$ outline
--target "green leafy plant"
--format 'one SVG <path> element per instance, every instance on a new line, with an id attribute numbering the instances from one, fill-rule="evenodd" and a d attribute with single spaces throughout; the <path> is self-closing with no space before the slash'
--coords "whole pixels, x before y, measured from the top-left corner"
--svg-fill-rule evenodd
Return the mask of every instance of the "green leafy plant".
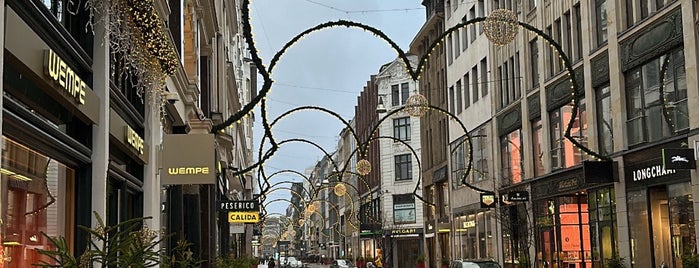
<path id="1" fill-rule="evenodd" d="M 163 267 L 178 268 L 198 267 L 205 261 L 198 260 L 194 257 L 194 253 L 189 249 L 193 244 L 185 240 L 179 240 L 176 246 L 172 250 L 172 254 L 169 256 L 163 256 Z"/>
<path id="2" fill-rule="evenodd" d="M 695 254 L 694 253 L 690 254 L 687 254 L 682 256 L 681 261 L 682 259 L 682 266 L 685 267 L 699 267 L 699 254 Z"/>
<path id="3" fill-rule="evenodd" d="M 623 268 L 627 267 L 625 265 L 624 258 L 623 258 L 619 256 L 615 255 L 613 257 L 606 259 L 606 263 L 604 267 L 607 268 Z"/>
<path id="4" fill-rule="evenodd" d="M 221 256 L 217 257 L 216 262 L 216 267 L 223 268 L 249 268 L 255 265 L 259 264 L 259 260 L 255 258 L 251 257 L 246 257 L 234 258 L 230 255 Z"/>
<path id="5" fill-rule="evenodd" d="M 130 267 L 134 268 L 151 267 L 159 265 L 162 255 L 162 251 L 156 249 L 163 238 L 158 238 L 157 232 L 148 228 L 144 222 L 147 218 L 136 218 L 124 221 L 112 226 L 106 225 L 100 215 L 94 211 L 94 216 L 97 222 L 96 227 L 92 228 L 79 226 L 80 230 L 89 233 L 89 248 L 77 258 L 72 255 L 67 242 L 64 237 L 49 237 L 46 233 L 42 233 L 54 246 L 54 250 L 37 250 L 41 254 L 45 256 L 50 260 L 42 260 L 34 266 L 47 267 L 92 267 L 94 263 L 105 267 Z"/>
<path id="6" fill-rule="evenodd" d="M 444 265 L 449 265 L 450 261 L 449 258 L 445 257 L 442 257 L 441 260 L 441 264 Z"/>
<path id="7" fill-rule="evenodd" d="M 423 254 L 419 254 L 416 259 L 417 262 L 420 263 L 424 263 L 425 261 L 425 255 Z"/>

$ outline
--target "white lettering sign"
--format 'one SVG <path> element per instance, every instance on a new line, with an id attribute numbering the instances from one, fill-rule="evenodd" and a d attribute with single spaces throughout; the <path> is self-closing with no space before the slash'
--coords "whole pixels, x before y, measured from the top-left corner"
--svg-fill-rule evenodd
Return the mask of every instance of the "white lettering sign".
<path id="1" fill-rule="evenodd" d="M 632 171 L 633 179 L 633 181 L 640 181 L 654 178 L 667 175 L 670 174 L 674 174 L 677 172 L 673 169 L 664 169 L 661 165 L 657 165 L 655 166 L 649 167 L 636 170 Z"/>

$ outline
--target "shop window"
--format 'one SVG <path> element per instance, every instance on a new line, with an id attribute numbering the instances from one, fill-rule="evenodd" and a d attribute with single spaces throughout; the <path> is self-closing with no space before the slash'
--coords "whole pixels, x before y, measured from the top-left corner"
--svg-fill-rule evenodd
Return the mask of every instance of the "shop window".
<path id="1" fill-rule="evenodd" d="M 591 261 L 594 267 L 602 267 L 606 259 L 612 258 L 618 254 L 617 241 L 616 210 L 614 188 L 603 188 L 601 189 L 589 191 L 589 196 L 588 200 L 589 206 L 590 229 Z"/>
<path id="2" fill-rule="evenodd" d="M 674 135 L 680 131 L 686 130 L 689 126 L 687 103 L 687 88 L 683 49 L 678 49 L 655 59 L 643 65 L 627 71 L 624 75 L 626 85 L 627 131 L 629 145 L 635 145 L 647 142 L 654 142 Z"/>
<path id="3" fill-rule="evenodd" d="M 6 224 L 2 234 L 2 244 L 5 255 L 4 267 L 29 267 L 42 261 L 49 263 L 55 263 L 38 253 L 36 249 L 47 250 L 55 250 L 53 244 L 45 238 L 44 234 L 53 237 L 65 237 L 71 247 L 73 243 L 74 217 L 73 203 L 75 174 L 74 170 L 55 160 L 41 154 L 9 139 L 3 137 L 2 166 L 2 191 L 7 194 L 6 209 L 2 216 Z"/>
<path id="4" fill-rule="evenodd" d="M 552 169 L 568 168 L 580 164 L 586 157 L 580 149 L 579 149 L 564 136 L 567 127 L 573 115 L 573 108 L 572 103 L 553 110 L 549 114 L 550 123 L 551 157 Z M 571 128 L 570 133 L 571 137 L 581 144 L 587 147 L 587 129 L 586 112 L 584 100 L 580 100 L 579 107 Z"/>
<path id="5" fill-rule="evenodd" d="M 416 222 L 415 199 L 414 194 L 405 194 L 403 195 L 393 195 L 393 218 L 394 224 L 403 224 L 414 223 Z"/>
<path id="6" fill-rule="evenodd" d="M 562 196 L 535 202 L 536 244 L 536 262 L 547 267 L 590 267 L 591 251 L 590 231 L 587 195 L 574 195 Z"/>
<path id="7" fill-rule="evenodd" d="M 607 42 L 607 19 L 606 0 L 596 0 L 595 3 L 595 20 L 596 42 L 596 46 L 599 47 Z"/>
<path id="8" fill-rule="evenodd" d="M 502 156 L 501 163 L 502 161 L 503 183 L 508 184 L 516 184 L 522 182 L 523 173 L 522 162 L 522 152 L 521 129 L 517 129 L 501 137 L 501 146 Z"/>

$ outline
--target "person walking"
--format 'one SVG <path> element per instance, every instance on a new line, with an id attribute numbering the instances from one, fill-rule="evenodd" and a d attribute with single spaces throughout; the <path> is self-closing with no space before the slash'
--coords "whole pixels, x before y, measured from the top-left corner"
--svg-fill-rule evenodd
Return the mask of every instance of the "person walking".
<path id="1" fill-rule="evenodd" d="M 270 257 L 270 259 L 268 263 L 268 268 L 275 268 L 275 261 L 273 257 Z"/>

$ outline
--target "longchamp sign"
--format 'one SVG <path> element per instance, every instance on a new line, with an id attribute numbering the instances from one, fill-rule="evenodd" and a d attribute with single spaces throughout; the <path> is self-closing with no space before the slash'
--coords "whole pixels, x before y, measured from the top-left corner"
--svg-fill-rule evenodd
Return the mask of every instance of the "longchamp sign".
<path id="1" fill-rule="evenodd" d="M 193 184 L 215 184 L 215 159 L 214 134 L 170 134 L 163 137 L 163 151 L 161 177 L 161 184 L 166 185 Z"/>

